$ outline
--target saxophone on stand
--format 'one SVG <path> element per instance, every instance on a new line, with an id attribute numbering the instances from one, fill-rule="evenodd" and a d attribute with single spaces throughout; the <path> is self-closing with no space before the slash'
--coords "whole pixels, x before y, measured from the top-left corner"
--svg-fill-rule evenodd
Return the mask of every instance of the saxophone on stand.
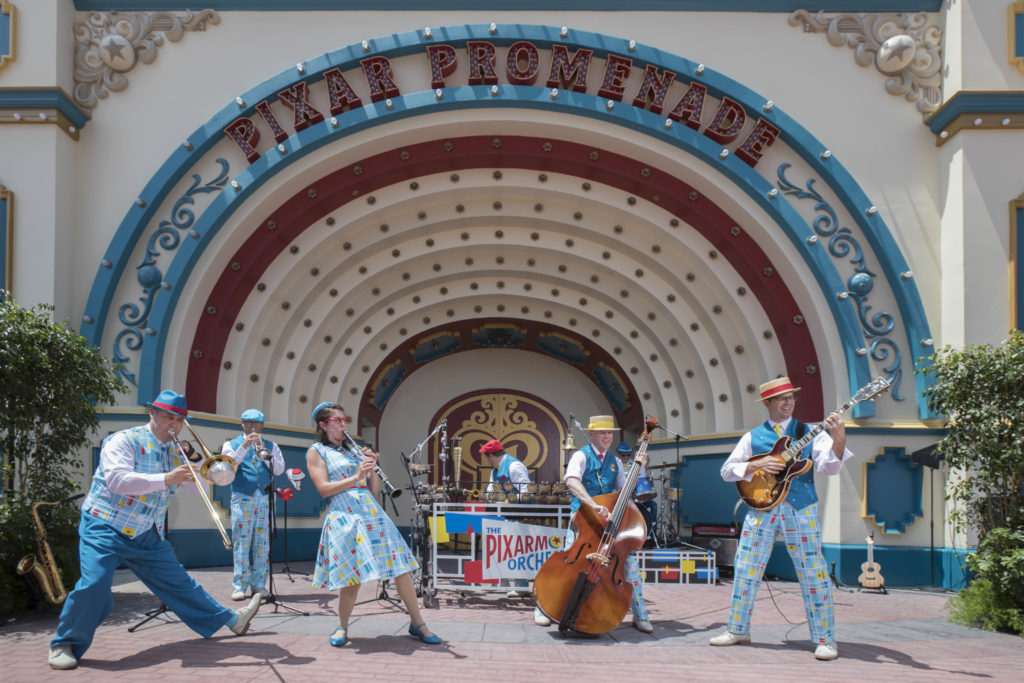
<path id="1" fill-rule="evenodd" d="M 39 557 L 33 554 L 26 555 L 19 562 L 16 569 L 18 575 L 29 575 L 38 588 L 45 601 L 54 606 L 60 606 L 68 596 L 64 587 L 60 571 L 55 562 L 46 537 L 46 531 L 39 517 L 38 508 L 43 505 L 56 506 L 83 497 L 85 493 L 81 493 L 55 502 L 41 501 L 34 503 L 31 507 L 39 553 Z"/>

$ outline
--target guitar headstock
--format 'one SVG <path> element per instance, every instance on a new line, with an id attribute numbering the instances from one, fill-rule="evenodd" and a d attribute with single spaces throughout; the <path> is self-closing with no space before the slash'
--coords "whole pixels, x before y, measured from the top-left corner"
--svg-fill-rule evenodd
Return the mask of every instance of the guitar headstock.
<path id="1" fill-rule="evenodd" d="M 866 540 L 867 544 L 871 547 L 874 543 L 874 531 L 871 531 L 869 536 Z"/>
<path id="2" fill-rule="evenodd" d="M 853 398 L 853 402 L 859 402 L 871 399 L 890 388 L 890 384 L 888 380 L 881 376 L 879 376 L 857 391 Z"/>

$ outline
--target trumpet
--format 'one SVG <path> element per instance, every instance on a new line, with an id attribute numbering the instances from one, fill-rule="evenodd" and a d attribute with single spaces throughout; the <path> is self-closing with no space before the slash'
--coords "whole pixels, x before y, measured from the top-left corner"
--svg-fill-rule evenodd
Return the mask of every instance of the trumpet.
<path id="1" fill-rule="evenodd" d="M 389 480 L 379 466 L 375 465 L 373 470 L 377 475 L 382 485 L 384 494 L 393 499 L 401 495 L 402 489 L 395 487 L 393 483 Z M 356 441 L 349 435 L 347 431 L 344 431 L 343 434 L 350 444 L 356 454 L 362 457 L 362 449 Z"/>
<path id="2" fill-rule="evenodd" d="M 204 456 L 204 461 L 197 471 L 188 458 L 184 446 L 173 429 L 168 430 L 172 440 L 181 453 L 184 460 L 192 475 L 194 484 L 221 536 L 226 549 L 230 550 L 232 545 L 218 513 L 213 506 L 204 488 L 199 481 L 199 477 L 212 484 L 221 485 L 228 485 L 234 480 L 237 464 L 231 457 L 222 455 L 214 456 L 186 419 L 184 424 L 192 434 Z"/>
<path id="3" fill-rule="evenodd" d="M 272 458 L 272 452 L 265 445 L 260 434 L 257 434 L 258 442 L 255 453 L 255 457 L 259 460 L 265 462 L 270 462 Z"/>

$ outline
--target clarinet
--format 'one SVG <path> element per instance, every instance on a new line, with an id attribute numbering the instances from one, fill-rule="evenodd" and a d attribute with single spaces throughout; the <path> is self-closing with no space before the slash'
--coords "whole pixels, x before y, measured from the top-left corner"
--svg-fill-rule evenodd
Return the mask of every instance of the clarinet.
<path id="1" fill-rule="evenodd" d="M 393 483 L 389 480 L 379 466 L 375 464 L 373 470 L 377 475 L 382 485 L 384 494 L 393 499 L 401 495 L 402 489 L 395 487 Z M 363 457 L 362 449 L 354 439 L 349 435 L 347 431 L 343 431 L 343 435 L 349 442 L 356 455 Z"/>

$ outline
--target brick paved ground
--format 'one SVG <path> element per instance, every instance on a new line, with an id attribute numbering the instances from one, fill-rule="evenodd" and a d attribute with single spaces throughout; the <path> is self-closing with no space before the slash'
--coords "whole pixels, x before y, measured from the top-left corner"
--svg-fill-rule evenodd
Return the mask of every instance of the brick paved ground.
<path id="1" fill-rule="evenodd" d="M 438 608 L 424 611 L 431 628 L 447 642 L 442 646 L 428 646 L 407 635 L 408 619 L 400 609 L 377 599 L 378 583 L 365 586 L 350 626 L 351 642 L 342 649 L 331 648 L 326 640 L 336 624 L 336 597 L 310 587 L 308 577 L 275 573 L 275 584 L 282 603 L 310 614 L 296 615 L 278 605 L 263 605 L 248 636 L 236 637 L 226 630 L 205 641 L 178 622 L 157 618 L 131 633 L 127 630 L 158 602 L 124 569 L 116 581 L 116 612 L 100 627 L 93 645 L 75 671 L 53 672 L 46 665 L 47 646 L 55 627 L 56 615 L 37 613 L 0 627 L 0 678 L 12 682 L 51 680 L 88 681 L 148 680 L 183 681 L 224 678 L 234 681 L 451 681 L 455 680 L 504 681 L 578 680 L 603 681 L 735 680 L 780 681 L 880 680 L 921 681 L 950 680 L 995 681 L 1021 680 L 1024 663 L 1024 639 L 954 626 L 945 620 L 947 594 L 899 590 L 886 594 L 836 591 L 839 661 L 814 661 L 797 584 L 770 581 L 759 593 L 751 644 L 720 649 L 707 646 L 707 638 L 720 631 L 727 617 L 731 587 L 727 581 L 717 585 L 647 586 L 645 591 L 656 632 L 642 635 L 627 623 L 596 640 L 560 639 L 556 629 L 533 626 L 530 600 L 441 591 Z M 236 607 L 230 600 L 230 568 L 214 568 L 192 572 L 214 597 Z M 292 571 L 310 570 L 310 563 L 292 563 Z"/>

